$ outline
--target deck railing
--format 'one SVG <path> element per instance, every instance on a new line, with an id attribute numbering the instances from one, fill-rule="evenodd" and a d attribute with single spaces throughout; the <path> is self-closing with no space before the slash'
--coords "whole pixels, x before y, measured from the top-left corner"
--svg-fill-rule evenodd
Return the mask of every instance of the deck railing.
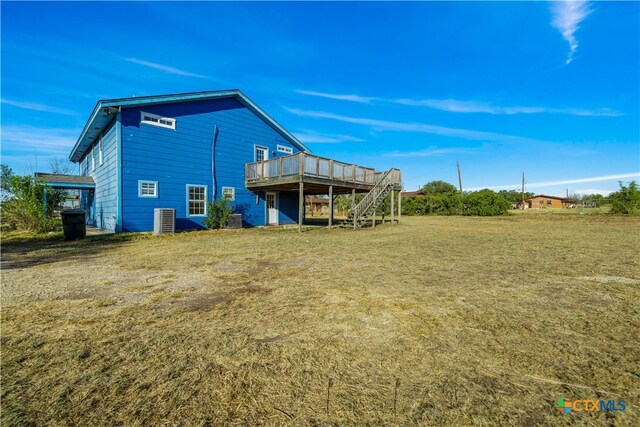
<path id="1" fill-rule="evenodd" d="M 248 183 L 277 178 L 295 176 L 307 176 L 362 184 L 375 185 L 386 172 L 376 172 L 375 169 L 358 166 L 301 152 L 292 155 L 279 157 L 263 161 L 246 164 L 246 179 Z"/>

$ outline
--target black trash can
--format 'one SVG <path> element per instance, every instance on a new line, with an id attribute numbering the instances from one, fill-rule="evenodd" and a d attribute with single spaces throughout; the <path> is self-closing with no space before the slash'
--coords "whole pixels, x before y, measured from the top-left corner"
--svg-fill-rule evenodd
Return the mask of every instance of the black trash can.
<path id="1" fill-rule="evenodd" d="M 60 212 L 62 219 L 64 238 L 65 241 L 85 238 L 86 234 L 85 211 L 81 209 L 71 209 L 67 210 L 64 210 Z"/>

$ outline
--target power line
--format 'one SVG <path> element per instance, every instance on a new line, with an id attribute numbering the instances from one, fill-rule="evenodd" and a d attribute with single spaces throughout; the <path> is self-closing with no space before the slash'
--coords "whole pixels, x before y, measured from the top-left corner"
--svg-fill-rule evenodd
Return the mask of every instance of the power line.
<path id="1" fill-rule="evenodd" d="M 410 180 L 418 178 L 432 175 L 438 172 L 451 167 L 455 167 L 456 166 L 452 164 L 448 164 L 438 169 L 430 171 L 429 172 L 420 174 L 405 178 L 405 180 Z"/>

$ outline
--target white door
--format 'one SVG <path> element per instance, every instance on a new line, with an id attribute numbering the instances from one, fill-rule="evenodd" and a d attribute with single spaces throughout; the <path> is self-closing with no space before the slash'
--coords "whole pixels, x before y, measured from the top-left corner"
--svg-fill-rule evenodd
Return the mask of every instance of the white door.
<path id="1" fill-rule="evenodd" d="M 255 146 L 255 161 L 260 162 L 268 160 L 268 149 L 264 147 Z M 269 177 L 268 168 L 263 166 L 257 168 L 259 178 L 264 178 Z"/>
<path id="2" fill-rule="evenodd" d="M 276 193 L 268 192 L 266 194 L 266 200 L 267 220 L 267 224 L 278 224 L 278 215 L 277 204 Z"/>
<path id="3" fill-rule="evenodd" d="M 268 160 L 268 150 L 266 147 L 262 147 L 256 146 L 255 149 L 255 161 L 257 162 L 261 161 Z"/>

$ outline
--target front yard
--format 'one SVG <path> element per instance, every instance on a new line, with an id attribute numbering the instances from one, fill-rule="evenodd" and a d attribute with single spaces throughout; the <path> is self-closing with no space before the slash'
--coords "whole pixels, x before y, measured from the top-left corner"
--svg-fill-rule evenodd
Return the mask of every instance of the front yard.
<path id="1" fill-rule="evenodd" d="M 518 215 L 496 218 L 442 217 L 404 218 L 400 225 L 361 230 L 315 229 L 299 234 L 293 229 L 263 229 L 196 232 L 165 236 L 113 235 L 66 243 L 57 238 L 43 239 L 4 237 L 2 247 L 2 420 L 4 425 L 199 425 L 362 424 L 377 425 L 564 424 L 568 421 L 600 425 L 639 425 L 640 386 L 638 332 L 640 328 L 640 272 L 639 251 L 640 219 L 603 215 Z M 628 404 L 625 412 L 560 413 L 552 408 L 560 394 L 566 399 L 624 399 Z"/>

